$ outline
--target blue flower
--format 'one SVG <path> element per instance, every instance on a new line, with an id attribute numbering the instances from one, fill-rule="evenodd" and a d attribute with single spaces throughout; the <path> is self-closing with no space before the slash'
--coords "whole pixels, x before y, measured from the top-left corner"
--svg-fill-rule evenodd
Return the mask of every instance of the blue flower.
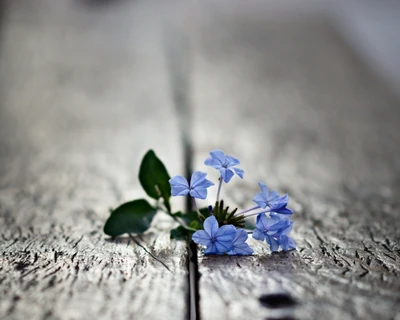
<path id="1" fill-rule="evenodd" d="M 232 225 L 225 225 L 219 228 L 218 222 L 214 216 L 210 216 L 205 220 L 203 224 L 204 230 L 200 230 L 195 232 L 192 236 L 192 240 L 196 243 L 206 246 L 205 254 L 222 254 L 232 250 L 233 242 L 234 238 L 236 234 L 236 228 Z"/>
<path id="2" fill-rule="evenodd" d="M 282 250 L 287 251 L 287 250 L 296 249 L 296 245 L 295 240 L 286 235 L 281 235 L 278 240 L 279 243 L 282 249 Z"/>
<path id="3" fill-rule="evenodd" d="M 267 186 L 263 183 L 259 181 L 259 187 L 260 185 L 261 192 L 256 195 L 253 200 L 259 207 L 264 208 L 269 207 L 271 212 L 286 215 L 291 215 L 294 211 L 286 207 L 288 203 L 289 199 L 288 194 L 284 195 L 285 196 L 280 197 L 278 193 L 274 191 L 269 191 Z"/>
<path id="4" fill-rule="evenodd" d="M 226 156 L 222 150 L 217 149 L 210 152 L 210 157 L 205 160 L 204 164 L 212 167 L 220 171 L 222 179 L 227 183 L 231 180 L 235 173 L 240 177 L 243 178 L 244 171 L 241 169 L 233 167 L 241 163 L 237 158 L 235 158 L 230 156 Z"/>
<path id="5" fill-rule="evenodd" d="M 236 234 L 233 240 L 232 247 L 232 249 L 227 253 L 230 255 L 250 255 L 254 252 L 245 241 L 248 239 L 248 235 L 246 231 L 242 229 L 236 229 Z"/>
<path id="6" fill-rule="evenodd" d="M 295 249 L 296 247 L 294 240 L 287 235 L 292 229 L 293 222 L 289 219 L 282 220 L 276 217 L 267 218 L 265 214 L 261 214 L 257 216 L 256 227 L 252 235 L 254 239 L 262 241 L 265 240 L 269 244 L 271 251 L 278 251 L 280 245 L 283 250 Z"/>
<path id="7" fill-rule="evenodd" d="M 206 179 L 206 173 L 199 171 L 197 171 L 192 174 L 190 182 L 190 187 L 188 181 L 184 177 L 179 175 L 174 177 L 169 180 L 171 187 L 171 192 L 172 196 L 183 196 L 189 194 L 193 197 L 205 200 L 207 196 L 207 188 L 215 184 Z"/>

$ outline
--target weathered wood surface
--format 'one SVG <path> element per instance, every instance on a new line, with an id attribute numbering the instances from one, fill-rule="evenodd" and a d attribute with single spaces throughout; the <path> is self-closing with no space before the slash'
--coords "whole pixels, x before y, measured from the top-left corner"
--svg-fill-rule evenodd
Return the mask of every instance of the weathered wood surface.
<path id="1" fill-rule="evenodd" d="M 203 320 L 226 319 L 399 319 L 400 313 L 399 181 L 400 167 L 400 104 L 366 69 L 329 26 L 318 21 L 305 22 L 293 20 L 287 22 L 264 18 L 264 12 L 251 13 L 252 20 L 239 10 L 221 10 L 216 5 L 207 24 L 199 24 L 191 36 L 193 53 L 193 124 L 195 147 L 195 170 L 205 170 L 203 162 L 211 149 L 220 148 L 240 159 L 245 173 L 244 182 L 237 178 L 223 187 L 222 198 L 244 210 L 252 205 L 251 199 L 259 191 L 257 181 L 263 181 L 275 190 L 291 194 L 290 207 L 295 208 L 293 236 L 297 242 L 297 252 L 271 254 L 267 245 L 253 240 L 251 244 L 255 249 L 255 255 L 250 257 L 205 257 L 199 252 L 200 311 Z"/>
<path id="2" fill-rule="evenodd" d="M 185 319 L 187 315 L 188 286 L 187 281 L 187 250 L 184 243 L 170 241 L 166 230 L 172 225 L 161 214 L 150 231 L 136 240 L 165 263 L 169 270 L 125 236 L 112 241 L 101 231 L 110 208 L 130 199 L 145 196 L 137 180 L 139 161 L 148 148 L 154 148 L 172 173 L 182 173 L 183 158 L 178 125 L 170 95 L 167 70 L 162 48 L 146 8 L 135 2 L 119 2 L 116 6 L 90 8 L 91 1 L 8 1 L 1 31 L 0 72 L 0 319 Z"/>
<path id="3" fill-rule="evenodd" d="M 236 179 L 223 189 L 223 198 L 242 208 L 249 206 L 261 180 L 280 192 L 290 192 L 295 222 L 293 234 L 299 249 L 289 253 L 271 254 L 265 245 L 252 241 L 256 254 L 251 257 L 199 257 L 201 319 L 396 319 L 400 318 L 399 208 L 399 104 L 350 52 L 331 28 L 320 21 L 305 22 L 288 17 L 276 16 L 260 1 L 252 1 L 248 7 L 207 1 L 186 4 L 131 1 L 61 0 L 8 1 L 3 15 L 0 46 L 0 319 L 162 319 L 186 319 L 188 314 L 187 252 L 184 243 L 170 242 L 165 230 L 170 224 L 163 216 L 158 217 L 153 229 L 138 241 L 166 263 L 171 272 L 127 238 L 111 241 L 101 233 L 108 208 L 143 194 L 138 187 L 137 170 L 141 155 L 151 146 L 165 162 L 171 174 L 184 173 L 183 154 L 177 125 L 184 126 L 186 148 L 195 148 L 193 169 L 205 169 L 202 163 L 210 150 L 220 148 L 239 157 L 245 170 L 245 181 Z M 191 125 L 175 115 L 174 106 L 192 119 Z M 161 15 L 168 20 L 169 28 L 159 28 Z"/>

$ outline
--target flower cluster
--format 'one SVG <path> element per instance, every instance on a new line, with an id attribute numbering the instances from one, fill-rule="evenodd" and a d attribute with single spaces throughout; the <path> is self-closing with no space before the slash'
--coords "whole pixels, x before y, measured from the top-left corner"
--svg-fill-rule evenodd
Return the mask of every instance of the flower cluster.
<path id="1" fill-rule="evenodd" d="M 210 157 L 205 160 L 204 164 L 219 170 L 220 175 L 215 205 L 208 208 L 209 215 L 206 219 L 196 206 L 196 199 L 207 199 L 207 188 L 215 184 L 206 179 L 206 173 L 199 171 L 193 173 L 189 182 L 182 176 L 175 176 L 169 180 L 172 196 L 184 196 L 189 194 L 192 198 L 194 207 L 203 221 L 203 229 L 195 231 L 192 236 L 193 241 L 206 247 L 204 254 L 250 255 L 254 252 L 246 242 L 250 233 L 255 240 L 265 241 L 269 244 L 271 251 L 278 251 L 280 247 L 284 251 L 297 248 L 295 242 L 289 235 L 293 224 L 290 218 L 294 211 L 286 207 L 289 200 L 288 195 L 280 196 L 277 192 L 269 190 L 266 184 L 259 182 L 260 192 L 253 199 L 257 206 L 238 212 L 236 208 L 229 213 L 229 207 L 224 207 L 224 201 L 219 199 L 223 182 L 228 183 L 235 174 L 243 179 L 244 171 L 236 167 L 241 162 L 234 157 L 225 155 L 221 150 L 210 151 Z M 256 229 L 252 231 L 244 231 L 244 219 L 256 215 Z"/>

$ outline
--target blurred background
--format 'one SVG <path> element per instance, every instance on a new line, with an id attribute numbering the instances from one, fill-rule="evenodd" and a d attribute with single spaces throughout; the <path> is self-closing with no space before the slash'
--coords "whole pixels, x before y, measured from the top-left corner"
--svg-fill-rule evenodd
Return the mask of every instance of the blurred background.
<path id="1" fill-rule="evenodd" d="M 400 91 L 400 64 L 398 60 L 400 53 L 399 21 L 400 17 L 400 2 L 396 0 L 305 0 L 301 1 L 291 0 L 255 0 L 249 1 L 229 0 L 177 1 L 103 0 L 2 0 L 0 4 L 1 16 L 2 52 L 2 73 L 9 71 L 4 64 L 8 64 L 7 55 L 10 51 L 18 55 L 20 67 L 48 63 L 53 56 L 62 53 L 56 51 L 57 41 L 63 41 L 65 46 L 63 53 L 72 52 L 76 55 L 90 49 L 99 51 L 91 59 L 104 62 L 105 49 L 126 42 L 131 46 L 162 40 L 158 38 L 168 24 L 179 25 L 180 31 L 191 34 L 189 30 L 212 22 L 214 18 L 235 20 L 239 23 L 256 19 L 266 21 L 321 20 L 333 27 L 347 43 L 380 78 L 398 92 Z M 72 57 L 64 57 L 65 65 Z M 139 38 L 133 39 L 133 33 L 137 34 Z M 29 50 L 23 54 L 18 50 Z M 257 28 L 262 28 L 263 24 L 259 23 Z"/>
<path id="2" fill-rule="evenodd" d="M 400 26 L 400 2 L 395 0 L 386 0 L 382 1 L 370 0 L 363 1 L 357 0 L 340 0 L 328 2 L 327 0 L 326 12 L 334 26 L 349 45 L 366 63 L 372 69 L 398 93 L 400 89 L 400 65 L 399 61 L 400 51 L 400 38 L 399 34 Z"/>
<path id="3" fill-rule="evenodd" d="M 198 110 L 206 105 L 222 108 L 248 108 L 265 105 L 272 116 L 295 122 L 304 114 L 304 128 L 308 128 L 314 112 L 322 110 L 328 116 L 332 110 L 343 110 L 338 117 L 351 114 L 368 124 L 360 116 L 366 110 L 382 110 L 382 124 L 399 114 L 396 109 L 400 88 L 400 1 L 392 0 L 250 0 L 205 0 L 199 1 L 163 0 L 1 0 L 0 33 L 0 144 L 5 158 L 15 149 L 20 151 L 28 145 L 33 150 L 72 139 L 90 149 L 95 136 L 106 141 L 110 129 L 131 125 L 133 119 L 139 119 L 144 128 L 143 136 L 151 131 L 153 140 L 162 140 L 161 131 L 154 132 L 150 118 L 166 113 L 179 109 L 179 116 L 189 109 Z M 83 134 L 90 128 L 95 135 Z M 65 132 L 57 138 L 52 132 Z M 321 121 L 315 132 L 323 130 Z M 390 134 L 398 134 L 395 128 Z"/>

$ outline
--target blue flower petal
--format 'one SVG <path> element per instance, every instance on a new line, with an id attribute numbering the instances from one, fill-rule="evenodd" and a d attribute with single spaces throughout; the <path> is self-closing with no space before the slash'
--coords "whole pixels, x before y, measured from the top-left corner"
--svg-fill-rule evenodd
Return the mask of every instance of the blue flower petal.
<path id="1" fill-rule="evenodd" d="M 207 173 L 199 171 L 197 171 L 192 174 L 190 182 L 190 187 L 192 188 L 196 188 L 197 186 L 202 184 L 206 177 Z"/>
<path id="2" fill-rule="evenodd" d="M 206 179 L 206 172 L 197 171 L 192 174 L 191 179 L 190 186 L 189 191 L 190 189 L 190 195 L 193 197 L 201 199 L 206 199 L 207 195 L 207 190 L 205 189 L 215 184 L 212 183 L 212 182 Z"/>
<path id="3" fill-rule="evenodd" d="M 182 176 L 175 176 L 169 180 L 169 182 L 171 186 L 171 192 L 172 196 L 183 196 L 189 193 L 189 185 L 187 180 Z"/>
<path id="4" fill-rule="evenodd" d="M 286 235 L 290 233 L 292 229 L 293 221 L 289 220 L 287 220 L 287 224 L 286 225 L 280 232 L 281 235 Z"/>
<path id="5" fill-rule="evenodd" d="M 211 158 L 207 158 L 204 162 L 205 165 L 210 166 L 216 169 L 220 169 L 222 166 L 222 164 L 216 159 L 214 159 L 210 157 Z"/>
<path id="6" fill-rule="evenodd" d="M 281 197 L 277 197 L 273 202 L 271 206 L 272 209 L 277 208 L 282 208 L 287 206 L 289 200 L 288 198 L 288 194 L 285 195 Z"/>
<path id="7" fill-rule="evenodd" d="M 225 163 L 225 159 L 226 157 L 223 151 L 219 149 L 217 149 L 210 152 L 211 157 L 216 160 L 222 165 Z"/>
<path id="8" fill-rule="evenodd" d="M 232 249 L 232 245 L 236 232 L 236 228 L 232 225 L 225 225 L 220 228 L 219 229 L 215 235 L 215 244 L 217 249 L 219 253 L 223 253 L 227 252 Z"/>
<path id="9" fill-rule="evenodd" d="M 259 229 L 261 231 L 267 230 L 268 228 L 271 223 L 264 213 L 260 213 L 262 214 L 257 215 L 256 223 L 257 229 Z"/>
<path id="10" fill-rule="evenodd" d="M 204 229 L 210 237 L 211 238 L 215 237 L 216 234 L 218 230 L 219 224 L 218 226 L 218 222 L 214 216 L 209 216 L 211 217 L 206 218 L 203 224 L 203 227 Z"/>
<path id="11" fill-rule="evenodd" d="M 273 232 L 280 230 L 286 227 L 287 225 L 287 224 L 286 220 L 278 220 L 268 219 L 268 225 L 267 227 L 268 231 Z"/>
<path id="12" fill-rule="evenodd" d="M 274 209 L 275 212 L 279 214 L 283 215 L 283 217 L 285 217 L 289 216 L 293 214 L 293 210 L 289 208 L 285 207 L 284 208 Z"/>
<path id="13" fill-rule="evenodd" d="M 275 212 L 270 212 L 270 218 L 273 220 L 285 220 L 287 219 L 287 215 L 281 215 Z"/>
<path id="14" fill-rule="evenodd" d="M 257 229 L 255 229 L 252 234 L 252 237 L 257 240 L 262 241 L 265 239 L 265 234 L 261 231 Z"/>
<path id="15" fill-rule="evenodd" d="M 267 205 L 267 201 L 264 193 L 260 192 L 253 198 L 253 200 L 259 207 L 265 209 Z"/>
<path id="16" fill-rule="evenodd" d="M 230 167 L 240 164 L 240 161 L 238 159 L 231 156 L 227 156 L 226 155 L 225 160 L 224 166 L 229 167 Z"/>
<path id="17" fill-rule="evenodd" d="M 246 231 L 242 229 L 237 229 L 236 232 L 235 236 L 232 243 L 232 250 L 227 253 L 230 255 L 249 255 L 253 253 L 254 252 L 245 241 L 248 239 L 248 235 Z"/>
<path id="18" fill-rule="evenodd" d="M 184 187 L 180 186 L 171 186 L 171 195 L 174 196 L 184 196 L 188 194 L 189 192 L 189 188 Z"/>
<path id="19" fill-rule="evenodd" d="M 270 215 L 271 219 L 278 220 L 286 220 L 288 217 L 288 215 L 284 214 L 280 214 L 276 212 L 270 212 Z"/>
<path id="20" fill-rule="evenodd" d="M 207 245 L 205 252 L 204 253 L 205 255 L 212 254 L 218 254 L 218 251 L 215 245 L 215 243 L 211 242 Z"/>
<path id="21" fill-rule="evenodd" d="M 222 177 L 225 183 L 228 183 L 234 175 L 234 172 L 229 169 L 221 168 L 220 171 Z"/>
<path id="22" fill-rule="evenodd" d="M 290 237 L 288 237 L 289 241 L 288 240 L 288 245 L 286 250 L 295 249 L 296 249 L 296 244 L 295 240 Z"/>
<path id="23" fill-rule="evenodd" d="M 259 207 L 264 209 L 268 207 L 274 212 L 286 215 L 291 215 L 294 211 L 286 207 L 288 203 L 289 199 L 287 194 L 281 197 L 280 198 L 278 193 L 274 191 L 269 191 L 267 186 L 263 183 L 259 181 L 259 185 L 261 190 L 253 199 L 253 200 Z"/>
<path id="24" fill-rule="evenodd" d="M 291 250 L 296 248 L 296 244 L 294 240 L 286 235 L 281 235 L 279 239 L 279 241 L 283 251 Z"/>
<path id="25" fill-rule="evenodd" d="M 246 243 L 242 243 L 238 245 L 234 245 L 231 251 L 228 252 L 229 255 L 250 255 L 255 251 Z"/>
<path id="26" fill-rule="evenodd" d="M 221 254 L 226 253 L 232 249 L 232 241 L 225 241 L 221 242 L 216 240 L 215 245 L 219 254 Z"/>
<path id="27" fill-rule="evenodd" d="M 210 237 L 210 236 L 206 231 L 202 230 L 197 230 L 192 236 L 192 240 L 196 243 L 206 246 L 211 242 Z"/>
<path id="28" fill-rule="evenodd" d="M 220 171 L 222 178 L 225 183 L 229 182 L 235 173 L 239 175 L 242 179 L 244 173 L 242 169 L 234 168 L 232 167 L 240 163 L 238 159 L 231 156 L 226 156 L 222 150 L 217 149 L 210 152 L 210 157 L 205 160 L 204 164 L 212 167 Z"/>
<path id="29" fill-rule="evenodd" d="M 278 251 L 279 247 L 279 242 L 274 237 L 268 236 L 266 238 L 267 243 L 270 245 L 270 249 L 273 253 L 274 252 Z"/>
<path id="30" fill-rule="evenodd" d="M 190 195 L 195 198 L 201 199 L 203 200 L 207 198 L 207 189 L 198 187 L 198 188 L 191 190 L 190 191 Z"/>
<path id="31" fill-rule="evenodd" d="M 267 185 L 261 182 L 258 183 L 258 184 L 261 190 L 261 194 L 262 193 L 266 196 L 266 200 L 269 198 L 267 197 L 269 193 L 269 191 Z"/>
<path id="32" fill-rule="evenodd" d="M 279 198 L 279 194 L 275 191 L 270 191 L 267 196 L 267 201 L 270 202 L 274 202 L 278 200 Z M 287 205 L 287 202 L 286 203 Z"/>
<path id="33" fill-rule="evenodd" d="M 179 184 L 184 185 L 188 187 L 189 187 L 189 185 L 187 179 L 180 175 L 176 175 L 178 176 L 175 176 L 169 180 L 170 184 Z"/>
<path id="34" fill-rule="evenodd" d="M 214 183 L 207 179 L 205 179 L 198 187 L 206 188 L 210 187 L 214 185 Z"/>
<path id="35" fill-rule="evenodd" d="M 244 174 L 244 170 L 243 170 L 239 168 L 232 168 L 239 177 L 243 179 Z"/>
<path id="36" fill-rule="evenodd" d="M 282 247 L 282 250 L 287 250 L 294 249 L 296 245 L 293 239 L 288 236 L 288 235 L 292 229 L 293 222 L 288 218 L 293 212 L 293 210 L 286 207 L 290 198 L 286 193 L 284 196 L 280 197 L 278 193 L 274 191 L 269 191 L 267 186 L 263 183 L 259 182 L 261 192 L 256 195 L 253 199 L 261 208 L 269 207 L 270 213 L 269 212 L 270 219 L 264 213 L 258 214 L 256 221 L 256 229 L 253 233 L 253 238 L 261 241 L 266 240 L 270 247 L 271 251 L 278 251 L 279 247 Z"/>
<path id="37" fill-rule="evenodd" d="M 233 243 L 236 244 L 243 243 L 248 239 L 248 235 L 246 231 L 242 229 L 237 229 L 236 232 L 235 236 L 233 240 Z"/>
<path id="38" fill-rule="evenodd" d="M 234 238 L 236 234 L 236 228 L 232 225 L 225 225 L 221 227 L 220 227 L 216 233 L 215 234 L 215 238 L 219 241 L 233 241 Z"/>

